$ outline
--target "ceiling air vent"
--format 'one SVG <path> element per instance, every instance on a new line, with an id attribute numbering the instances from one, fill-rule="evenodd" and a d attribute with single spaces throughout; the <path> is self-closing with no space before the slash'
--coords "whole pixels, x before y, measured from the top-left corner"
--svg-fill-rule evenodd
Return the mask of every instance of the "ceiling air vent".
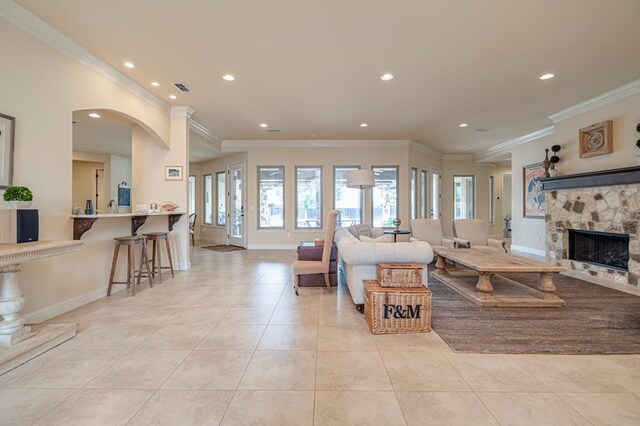
<path id="1" fill-rule="evenodd" d="M 267 129 L 267 132 L 280 132 L 280 129 Z"/>
<path id="2" fill-rule="evenodd" d="M 179 82 L 174 82 L 173 85 L 182 92 L 189 93 L 192 91 L 184 84 Z"/>

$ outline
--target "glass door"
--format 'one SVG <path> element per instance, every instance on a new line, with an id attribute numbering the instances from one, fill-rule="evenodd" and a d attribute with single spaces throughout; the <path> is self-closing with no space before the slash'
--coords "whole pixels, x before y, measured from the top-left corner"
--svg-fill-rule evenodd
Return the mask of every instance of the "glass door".
<path id="1" fill-rule="evenodd" d="M 440 170 L 432 168 L 431 171 L 432 191 L 431 192 L 431 206 L 430 215 L 432 219 L 440 219 L 441 215 L 441 174 Z"/>
<path id="2" fill-rule="evenodd" d="M 229 199 L 227 204 L 229 207 L 228 236 L 229 244 L 241 247 L 246 247 L 245 240 L 245 220 L 243 194 L 244 189 L 245 169 L 244 163 L 229 165 L 228 195 Z"/>

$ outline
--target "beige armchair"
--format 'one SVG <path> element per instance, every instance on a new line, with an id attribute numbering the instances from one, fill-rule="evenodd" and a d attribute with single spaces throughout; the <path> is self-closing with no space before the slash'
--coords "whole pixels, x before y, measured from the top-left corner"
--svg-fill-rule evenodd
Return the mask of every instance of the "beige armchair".
<path id="1" fill-rule="evenodd" d="M 328 218 L 326 223 L 324 243 L 322 257 L 322 261 L 305 261 L 297 260 L 294 264 L 294 286 L 295 294 L 298 295 L 298 276 L 301 275 L 322 273 L 324 276 L 325 283 L 328 289 L 331 290 L 331 285 L 329 277 L 329 272 L 331 252 L 333 244 L 337 217 L 340 212 L 337 210 L 331 210 L 328 214 Z"/>
<path id="2" fill-rule="evenodd" d="M 444 237 L 442 230 L 441 221 L 437 219 L 411 219 L 410 224 L 411 234 L 412 240 L 416 240 L 428 242 L 433 247 L 442 246 L 452 248 L 454 247 L 454 240 Z"/>
<path id="3" fill-rule="evenodd" d="M 499 239 L 488 238 L 487 229 L 483 220 L 481 219 L 459 219 L 453 221 L 454 242 L 457 247 L 462 248 L 468 248 L 472 247 L 482 249 L 495 249 L 507 252 L 505 240 Z"/>

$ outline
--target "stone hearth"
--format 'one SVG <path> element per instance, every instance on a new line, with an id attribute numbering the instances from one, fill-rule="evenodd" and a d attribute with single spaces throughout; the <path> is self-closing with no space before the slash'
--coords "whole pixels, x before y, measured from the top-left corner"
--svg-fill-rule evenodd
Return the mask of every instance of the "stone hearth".
<path id="1" fill-rule="evenodd" d="M 640 184 L 628 184 L 557 189 L 547 190 L 554 187 L 545 182 L 546 220 L 546 254 L 549 261 L 555 264 L 564 266 L 573 271 L 613 286 L 637 289 L 640 276 L 640 248 L 638 230 L 638 221 L 640 217 Z M 621 270 L 568 259 L 569 247 L 568 229 L 586 230 L 629 235 L 629 255 L 628 272 Z"/>

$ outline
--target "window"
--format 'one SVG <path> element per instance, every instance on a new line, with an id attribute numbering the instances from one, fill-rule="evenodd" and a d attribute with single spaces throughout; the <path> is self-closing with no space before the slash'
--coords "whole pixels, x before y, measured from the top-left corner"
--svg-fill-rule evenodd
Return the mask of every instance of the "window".
<path id="1" fill-rule="evenodd" d="M 226 175 L 225 171 L 216 173 L 216 203 L 217 207 L 216 216 L 216 225 L 220 226 L 224 226 L 226 223 Z"/>
<path id="2" fill-rule="evenodd" d="M 318 229 L 322 228 L 322 167 L 296 167 L 296 228 Z"/>
<path id="3" fill-rule="evenodd" d="M 381 166 L 372 168 L 375 178 L 375 185 L 372 191 L 372 208 L 373 226 L 378 227 L 385 226 L 389 227 L 393 226 L 392 220 L 398 216 L 397 208 L 398 196 L 398 166 Z"/>
<path id="4" fill-rule="evenodd" d="M 195 207 L 196 185 L 196 177 L 192 175 L 190 175 L 188 179 L 188 189 L 189 193 L 188 202 L 188 215 L 194 214 L 196 209 Z"/>
<path id="5" fill-rule="evenodd" d="M 421 196 L 421 218 L 427 218 L 427 199 L 428 201 L 427 192 L 427 170 L 421 170 L 420 186 L 421 190 L 420 192 Z"/>
<path id="6" fill-rule="evenodd" d="M 454 176 L 454 219 L 465 219 L 474 218 L 474 176 Z"/>
<path id="7" fill-rule="evenodd" d="M 418 193 L 417 188 L 417 169 L 412 167 L 411 172 L 410 186 L 411 195 L 411 219 L 417 218 L 417 208 L 418 210 L 417 201 L 417 197 Z"/>
<path id="8" fill-rule="evenodd" d="M 489 176 L 489 223 L 492 224 L 494 223 L 494 176 Z"/>
<path id="9" fill-rule="evenodd" d="M 432 191 L 431 218 L 436 219 L 440 219 L 441 213 L 440 205 L 441 193 L 441 178 L 440 171 L 436 169 L 431 169 Z"/>
<path id="10" fill-rule="evenodd" d="M 268 167 L 258 166 L 258 177 L 259 181 L 258 186 L 258 213 L 259 215 L 258 228 L 284 228 L 284 166 L 278 166 Z"/>
<path id="11" fill-rule="evenodd" d="M 212 198 L 213 194 L 212 181 L 212 174 L 208 174 L 204 176 L 204 224 L 212 224 L 212 202 L 213 202 Z"/>
<path id="12" fill-rule="evenodd" d="M 362 217 L 363 191 L 357 188 L 349 188 L 346 186 L 347 182 L 347 172 L 360 169 L 360 166 L 336 166 L 334 169 L 334 208 L 341 212 L 337 219 L 337 227 L 345 226 L 345 227 L 362 223 Z"/>

